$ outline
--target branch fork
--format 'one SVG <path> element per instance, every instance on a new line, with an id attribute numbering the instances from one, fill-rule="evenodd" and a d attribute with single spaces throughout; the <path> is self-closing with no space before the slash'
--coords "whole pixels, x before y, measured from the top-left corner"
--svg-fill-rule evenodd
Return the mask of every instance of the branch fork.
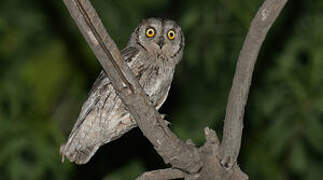
<path id="1" fill-rule="evenodd" d="M 284 6 L 288 0 L 265 0 L 252 21 L 251 26 L 245 40 L 239 56 L 231 90 L 229 95 L 224 124 L 223 138 L 221 144 L 216 134 L 212 129 L 205 128 L 206 143 L 198 149 L 190 140 L 185 143 L 176 136 L 165 124 L 163 119 L 150 102 L 139 83 L 123 59 L 118 48 L 104 27 L 98 15 L 89 0 L 63 0 L 70 13 L 110 80 L 114 88 L 143 133 L 153 145 L 155 149 L 165 162 L 170 164 L 171 168 L 146 172 L 136 180 L 154 180 L 184 178 L 188 180 L 199 180 L 230 179 L 235 180 L 248 179 L 247 175 L 241 171 L 237 164 L 237 159 L 240 149 L 241 140 L 243 125 L 244 110 L 246 105 L 254 67 L 259 51 L 269 29 L 278 16 Z"/>

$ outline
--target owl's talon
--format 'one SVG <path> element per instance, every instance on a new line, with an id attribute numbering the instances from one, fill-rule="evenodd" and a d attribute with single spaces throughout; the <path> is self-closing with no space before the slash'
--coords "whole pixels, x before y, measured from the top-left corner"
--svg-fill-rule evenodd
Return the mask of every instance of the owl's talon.
<path id="1" fill-rule="evenodd" d="M 171 124 L 169 121 L 165 120 L 164 121 L 167 127 L 168 126 L 170 125 L 168 124 Z"/>
<path id="2" fill-rule="evenodd" d="M 165 119 L 167 115 L 168 114 L 160 114 L 162 119 L 165 120 Z"/>
<path id="3" fill-rule="evenodd" d="M 163 121 L 164 119 L 164 123 L 167 128 L 170 123 L 171 125 L 171 123 L 165 119 L 167 115 L 168 114 L 160 114 L 162 119 Z"/>

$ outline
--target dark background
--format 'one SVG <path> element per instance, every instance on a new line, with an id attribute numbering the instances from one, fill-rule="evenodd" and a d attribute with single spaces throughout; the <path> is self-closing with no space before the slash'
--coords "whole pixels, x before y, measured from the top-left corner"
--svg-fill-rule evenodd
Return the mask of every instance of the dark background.
<path id="1" fill-rule="evenodd" d="M 59 146 L 65 142 L 91 86 L 99 73 L 101 68 L 90 49 L 83 39 L 67 11 L 62 1 L 40 0 L 19 1 L 15 0 L 1 0 L 0 5 L 0 179 L 10 180 L 65 179 L 90 179 L 123 180 L 133 179 L 144 171 L 167 167 L 137 127 L 123 137 L 102 147 L 87 165 L 77 166 L 66 161 L 63 165 L 60 161 Z M 239 163 L 240 167 L 253 179 L 300 179 L 311 180 L 320 179 L 323 175 L 323 4 L 322 0 L 303 1 L 299 0 L 290 0 L 266 38 L 257 62 L 245 116 L 245 125 Z M 252 19 L 263 0 L 206 0 L 202 1 L 190 0 L 153 0 L 130 1 L 124 0 L 92 0 L 108 31 L 120 48 L 124 47 L 132 31 L 144 17 L 159 16 L 176 20 L 183 27 L 186 39 L 185 56 L 178 66 L 169 96 L 161 111 L 167 114 L 173 131 L 184 140 L 191 138 L 198 146 L 204 142 L 203 129 L 208 125 L 221 134 L 227 100 L 238 55 Z"/>

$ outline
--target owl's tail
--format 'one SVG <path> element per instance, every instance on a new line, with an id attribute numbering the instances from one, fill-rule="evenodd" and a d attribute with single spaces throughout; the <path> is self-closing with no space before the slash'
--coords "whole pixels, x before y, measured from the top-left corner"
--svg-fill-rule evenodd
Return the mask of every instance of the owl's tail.
<path id="1" fill-rule="evenodd" d="M 77 164 L 84 164 L 88 162 L 98 149 L 99 147 L 116 139 L 117 139 L 130 130 L 136 126 L 136 122 L 131 119 L 130 114 L 123 111 L 114 111 L 114 113 L 110 113 L 108 117 L 101 116 L 107 118 L 102 120 L 96 111 L 92 111 L 93 114 L 90 113 L 82 123 L 79 127 L 77 123 L 74 127 L 68 139 L 67 143 L 62 145 L 60 148 L 60 152 L 62 155 L 62 161 L 64 161 L 65 157 L 71 161 Z M 101 110 L 106 111 L 106 108 Z"/>
<path id="2" fill-rule="evenodd" d="M 80 143 L 76 142 L 74 138 L 70 138 L 68 142 L 65 144 L 61 145 L 60 150 L 60 152 L 62 156 L 62 162 L 64 162 L 65 158 L 65 157 L 71 161 L 77 164 L 84 164 L 88 162 L 98 149 L 101 146 L 97 144 L 95 145 L 89 145 L 86 147 L 80 145 Z"/>

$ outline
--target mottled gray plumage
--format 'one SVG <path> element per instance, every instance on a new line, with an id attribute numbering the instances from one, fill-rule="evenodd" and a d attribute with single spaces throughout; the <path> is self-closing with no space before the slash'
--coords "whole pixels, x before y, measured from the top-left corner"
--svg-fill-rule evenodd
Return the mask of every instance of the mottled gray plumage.
<path id="1" fill-rule="evenodd" d="M 126 48 L 122 50 L 122 56 L 136 76 L 144 90 L 158 111 L 166 99 L 171 85 L 176 64 L 181 60 L 183 54 L 184 44 L 184 37 L 180 26 L 173 21 L 169 20 L 164 20 L 157 18 L 150 18 L 143 21 L 132 34 Z M 102 71 L 93 85 L 88 98 L 83 105 L 79 116 L 73 128 L 66 144 L 61 146 L 61 151 L 63 158 L 66 157 L 71 161 L 80 164 L 87 163 L 100 146 L 118 138 L 131 129 L 137 126 L 135 122 L 117 95 L 114 89 L 104 71 Z"/>

